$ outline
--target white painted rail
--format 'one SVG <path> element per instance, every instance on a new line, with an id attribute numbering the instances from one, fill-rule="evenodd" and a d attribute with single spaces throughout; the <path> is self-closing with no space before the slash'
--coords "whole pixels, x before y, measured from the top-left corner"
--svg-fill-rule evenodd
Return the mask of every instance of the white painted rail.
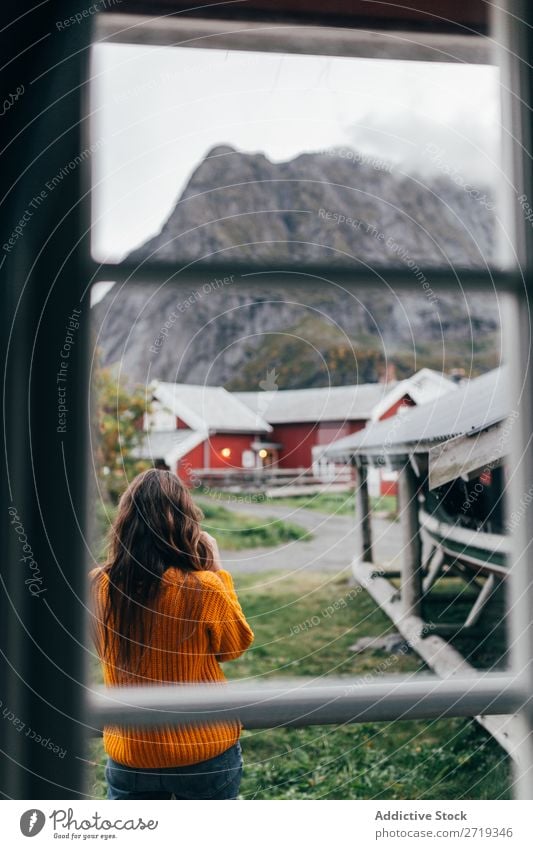
<path id="1" fill-rule="evenodd" d="M 92 693 L 89 700 L 90 721 L 96 728 L 106 724 L 156 726 L 172 724 L 192 725 L 238 718 L 247 728 L 261 728 L 384 721 L 402 719 L 429 719 L 447 716 L 468 716 L 512 713 L 524 706 L 529 697 L 517 680 L 510 676 L 491 673 L 473 675 L 444 680 L 428 676 L 405 677 L 395 676 L 374 683 L 364 678 L 328 679 L 323 682 L 305 679 L 282 679 L 266 682 L 229 682 L 222 684 L 167 685 L 151 687 L 100 688 Z"/>

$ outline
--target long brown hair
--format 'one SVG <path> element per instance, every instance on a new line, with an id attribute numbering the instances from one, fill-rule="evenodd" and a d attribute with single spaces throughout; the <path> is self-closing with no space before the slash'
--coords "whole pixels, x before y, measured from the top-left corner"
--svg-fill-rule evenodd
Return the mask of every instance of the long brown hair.
<path id="1" fill-rule="evenodd" d="M 204 514 L 194 503 L 188 490 L 174 473 L 166 470 L 151 469 L 135 477 L 120 499 L 117 515 L 110 529 L 108 556 L 104 568 L 109 578 L 107 603 L 104 615 L 104 643 L 102 649 L 104 658 L 130 672 L 134 655 L 138 658 L 138 666 L 148 644 L 153 617 L 151 608 L 160 588 L 165 570 L 170 567 L 176 567 L 183 571 L 183 588 L 190 586 L 191 573 L 212 568 L 213 554 L 199 526 Z M 191 602 L 187 619 L 192 622 L 194 606 Z M 200 593 L 193 591 L 190 595 L 193 600 Z"/>

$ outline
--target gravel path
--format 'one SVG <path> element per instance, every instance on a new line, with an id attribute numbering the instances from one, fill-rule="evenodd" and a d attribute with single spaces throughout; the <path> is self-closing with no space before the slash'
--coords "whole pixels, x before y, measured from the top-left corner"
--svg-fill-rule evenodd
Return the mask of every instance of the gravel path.
<path id="1" fill-rule="evenodd" d="M 357 548 L 357 532 L 353 516 L 329 514 L 303 508 L 276 504 L 244 503 L 220 501 L 221 505 L 227 509 L 257 517 L 258 525 L 271 518 L 282 519 L 299 524 L 311 532 L 313 539 L 294 541 L 273 548 L 257 548 L 240 551 L 221 551 L 223 566 L 232 572 L 250 573 L 280 570 L 297 571 L 304 569 L 321 572 L 336 573 L 343 571 L 350 563 Z M 398 566 L 401 549 L 401 534 L 399 524 L 380 517 L 373 517 L 372 524 L 375 561 L 385 567 Z"/>

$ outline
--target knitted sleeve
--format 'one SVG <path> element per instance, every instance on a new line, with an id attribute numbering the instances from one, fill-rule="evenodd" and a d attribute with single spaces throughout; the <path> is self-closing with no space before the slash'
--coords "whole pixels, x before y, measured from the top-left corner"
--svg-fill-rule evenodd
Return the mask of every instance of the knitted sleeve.
<path id="1" fill-rule="evenodd" d="M 211 649 L 219 662 L 232 660 L 240 656 L 253 643 L 254 635 L 246 620 L 237 596 L 230 573 L 224 570 L 220 570 L 215 573 L 207 573 L 208 577 L 204 601 L 204 617 L 208 629 Z"/>

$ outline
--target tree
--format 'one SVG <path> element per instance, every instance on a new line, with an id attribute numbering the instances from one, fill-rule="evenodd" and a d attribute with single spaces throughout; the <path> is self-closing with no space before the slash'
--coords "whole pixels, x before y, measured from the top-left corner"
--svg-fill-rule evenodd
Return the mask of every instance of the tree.
<path id="1" fill-rule="evenodd" d="M 112 502 L 116 504 L 129 483 L 135 475 L 151 467 L 151 462 L 139 458 L 138 451 L 145 437 L 143 426 L 144 414 L 151 413 L 151 388 L 140 385 L 127 386 L 118 379 L 109 368 L 99 368 L 96 373 L 95 390 L 97 431 L 98 435 L 97 455 L 96 460 L 101 487 Z"/>

